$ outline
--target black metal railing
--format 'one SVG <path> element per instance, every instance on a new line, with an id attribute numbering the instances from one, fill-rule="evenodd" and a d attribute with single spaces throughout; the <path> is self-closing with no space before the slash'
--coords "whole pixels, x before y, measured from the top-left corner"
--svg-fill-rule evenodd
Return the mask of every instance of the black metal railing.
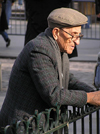
<path id="1" fill-rule="evenodd" d="M 57 105 L 57 107 L 55 108 L 46 109 L 46 110 L 40 113 L 37 112 L 39 111 L 35 111 L 35 114 L 29 118 L 25 117 L 27 118 L 24 117 L 24 119 L 17 122 L 12 125 L 7 125 L 4 129 L 4 134 L 8 134 L 8 132 L 12 134 L 52 134 L 50 133 L 58 134 L 94 134 L 94 130 L 95 132 L 95 134 L 99 134 L 99 128 L 100 130 L 99 123 L 99 109 L 100 107 L 96 107 L 86 104 L 85 106 L 81 108 L 77 107 L 61 106 Z M 88 128 L 88 132 L 86 132 L 85 124 Z M 91 115 L 93 115 L 94 112 L 96 115 L 94 120 L 94 117 Z M 85 122 L 85 118 L 87 118 L 88 116 L 88 121 Z M 80 120 L 80 123 L 78 123 L 76 122 Z M 69 127 L 70 124 L 74 126 Z M 94 121 L 95 120 L 97 121 Z M 61 132 L 62 130 L 62 133 Z"/>

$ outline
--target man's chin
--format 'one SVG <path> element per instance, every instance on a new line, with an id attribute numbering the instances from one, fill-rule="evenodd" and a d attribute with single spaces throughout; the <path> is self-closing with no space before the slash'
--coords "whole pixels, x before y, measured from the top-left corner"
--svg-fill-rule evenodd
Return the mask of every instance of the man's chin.
<path id="1" fill-rule="evenodd" d="M 68 51 L 68 54 L 72 54 L 73 52 L 74 51 L 70 51 L 69 53 Z"/>

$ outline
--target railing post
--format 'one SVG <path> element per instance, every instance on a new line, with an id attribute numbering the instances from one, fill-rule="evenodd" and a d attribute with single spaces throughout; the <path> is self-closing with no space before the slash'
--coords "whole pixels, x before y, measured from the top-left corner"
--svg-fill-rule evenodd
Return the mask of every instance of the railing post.
<path id="1" fill-rule="evenodd" d="M 1 66 L 1 62 L 0 65 L 0 92 L 2 88 L 2 73 Z"/>
<path id="2" fill-rule="evenodd" d="M 100 129 L 99 126 L 100 121 L 99 120 L 100 115 L 99 110 L 96 112 L 96 116 L 97 126 L 97 134 L 100 134 L 99 129 Z"/>

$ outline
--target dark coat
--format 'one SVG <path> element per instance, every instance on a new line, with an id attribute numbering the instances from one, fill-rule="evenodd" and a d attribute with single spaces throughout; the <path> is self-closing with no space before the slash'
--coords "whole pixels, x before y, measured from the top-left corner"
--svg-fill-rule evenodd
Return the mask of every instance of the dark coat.
<path id="1" fill-rule="evenodd" d="M 96 14 L 99 14 L 100 12 L 100 0 L 95 0 L 96 6 Z M 100 18 L 97 17 L 97 21 L 100 21 Z"/>
<path id="2" fill-rule="evenodd" d="M 71 1 L 72 0 L 25 0 L 27 19 L 28 17 L 28 22 L 27 29 L 25 37 L 25 44 L 29 41 L 37 36 L 40 32 L 44 32 L 44 30 L 48 27 L 47 22 L 47 18 L 50 12 L 55 9 L 58 8 L 63 7 L 67 7 Z"/>
<path id="3" fill-rule="evenodd" d="M 69 72 L 68 57 L 66 53 L 66 60 L 63 65 L 64 70 L 66 70 L 62 73 L 64 74 L 64 78 L 70 78 L 63 81 L 62 80 L 63 86 L 63 88 L 60 87 L 59 76 L 59 72 L 57 60 L 62 59 L 61 58 L 61 54 L 57 59 L 55 53 L 54 48 L 51 46 L 55 45 L 54 43 L 50 43 L 48 36 L 49 35 L 45 36 L 46 33 L 41 33 L 38 37 L 32 40 L 24 47 L 22 51 L 17 58 L 12 69 L 10 77 L 9 84 L 6 96 L 0 113 L 0 126 L 4 126 L 18 120 L 22 119 L 25 115 L 29 116 L 33 115 L 35 110 L 37 110 L 40 112 L 52 107 L 55 107 L 57 103 L 61 105 L 67 105 L 80 106 L 80 107 L 86 104 L 87 99 L 86 92 L 85 91 L 90 92 L 90 91 L 94 90 L 92 88 L 83 83 L 78 81 L 73 75 L 69 75 Z M 57 45 L 57 51 L 60 53 L 59 47 Z M 70 83 L 66 85 L 66 81 Z M 78 91 L 76 90 L 81 90 L 86 90 L 84 91 Z M 60 63 L 60 67 L 62 66 Z"/>
<path id="4" fill-rule="evenodd" d="M 4 30 L 8 29 L 8 25 L 6 15 L 5 9 L 6 5 L 6 1 L 2 3 L 2 11 L 0 19 L 0 31 L 4 31 Z"/>
<path id="5" fill-rule="evenodd" d="M 100 12 L 100 0 L 95 0 L 96 6 L 96 14 L 99 14 Z"/>

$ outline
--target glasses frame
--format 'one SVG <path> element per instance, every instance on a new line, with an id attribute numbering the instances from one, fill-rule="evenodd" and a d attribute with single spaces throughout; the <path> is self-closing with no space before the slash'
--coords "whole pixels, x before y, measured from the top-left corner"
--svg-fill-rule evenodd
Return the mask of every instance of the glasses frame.
<path id="1" fill-rule="evenodd" d="M 61 28 L 60 30 L 64 31 L 66 33 L 71 36 L 72 36 L 72 40 L 73 42 L 73 38 L 77 38 L 75 39 L 80 38 L 80 41 L 84 35 L 80 33 L 77 37 L 76 35 L 76 37 L 67 32 Z"/>

